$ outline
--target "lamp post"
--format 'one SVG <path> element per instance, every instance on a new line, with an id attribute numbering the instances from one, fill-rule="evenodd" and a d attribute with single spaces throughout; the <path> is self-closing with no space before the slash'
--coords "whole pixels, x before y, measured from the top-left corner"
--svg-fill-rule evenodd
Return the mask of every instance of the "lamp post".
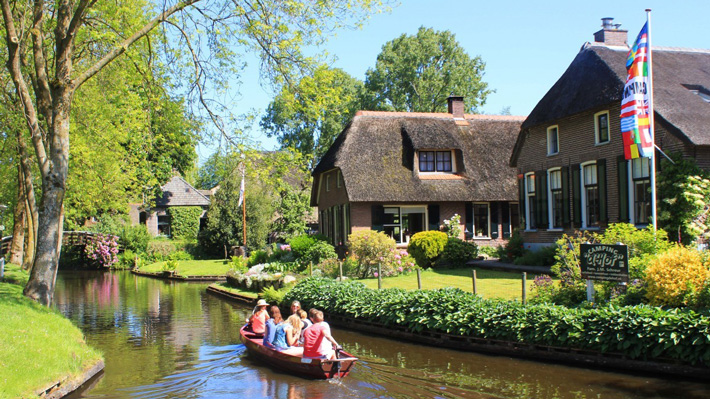
<path id="1" fill-rule="evenodd" d="M 3 204 L 0 204 L 0 238 L 1 238 L 5 229 L 4 223 L 4 215 L 5 211 L 7 208 L 7 206 Z M 5 257 L 3 253 L 1 257 L 0 255 L 0 279 L 4 277 Z"/>

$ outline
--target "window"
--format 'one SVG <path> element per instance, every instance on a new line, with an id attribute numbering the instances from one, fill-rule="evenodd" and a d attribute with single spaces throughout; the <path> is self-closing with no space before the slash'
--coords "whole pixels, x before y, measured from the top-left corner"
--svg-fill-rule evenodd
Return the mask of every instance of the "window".
<path id="1" fill-rule="evenodd" d="M 330 174 L 329 174 L 327 175 L 326 176 L 326 191 L 330 191 Z"/>
<path id="2" fill-rule="evenodd" d="M 590 163 L 581 165 L 582 170 L 581 172 L 582 178 L 581 182 L 582 198 L 582 228 L 593 227 L 598 227 L 600 218 L 600 195 L 598 178 L 597 163 Z"/>
<path id="3" fill-rule="evenodd" d="M 632 172 L 632 180 L 633 214 L 634 218 L 633 220 L 635 224 L 648 224 L 651 213 L 650 173 L 650 167 L 649 158 L 641 157 L 632 160 L 631 164 Z"/>
<path id="4" fill-rule="evenodd" d="M 411 235 L 426 230 L 426 206 L 402 206 L 400 207 L 384 207 L 384 220 L 383 229 L 384 233 L 391 237 L 398 243 L 408 243 Z"/>
<path id="5" fill-rule="evenodd" d="M 490 220 L 489 203 L 473 203 L 474 225 L 474 237 L 478 238 L 485 237 L 487 238 L 490 237 Z"/>
<path id="6" fill-rule="evenodd" d="M 595 132 L 596 144 L 601 144 L 610 142 L 609 129 L 609 115 L 608 111 L 603 111 L 595 115 Z"/>
<path id="7" fill-rule="evenodd" d="M 419 172 L 453 172 L 452 152 L 450 151 L 419 151 Z"/>
<path id="8" fill-rule="evenodd" d="M 548 171 L 549 197 L 549 205 L 551 210 L 550 215 L 550 228 L 562 228 L 564 221 L 564 204 L 562 184 L 562 171 L 559 169 Z"/>
<path id="9" fill-rule="evenodd" d="M 158 234 L 161 235 L 165 236 L 170 237 L 171 233 L 170 228 L 170 216 L 168 215 L 159 215 L 158 218 Z"/>
<path id="10" fill-rule="evenodd" d="M 535 213 L 535 194 L 535 176 L 533 172 L 532 172 L 525 175 L 525 192 L 526 196 L 525 209 L 526 224 L 525 228 L 528 230 L 535 229 L 537 225 L 536 226 Z"/>
<path id="11" fill-rule="evenodd" d="M 547 129 L 547 147 L 548 155 L 553 155 L 559 153 L 559 146 L 558 127 L 554 126 Z"/>

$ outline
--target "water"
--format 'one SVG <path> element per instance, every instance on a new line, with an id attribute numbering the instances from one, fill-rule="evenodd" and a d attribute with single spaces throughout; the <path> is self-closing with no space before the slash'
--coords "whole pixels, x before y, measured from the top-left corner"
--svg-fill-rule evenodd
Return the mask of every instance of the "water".
<path id="1" fill-rule="evenodd" d="M 345 349 L 361 358 L 347 378 L 337 381 L 308 380 L 277 371 L 249 357 L 239 341 L 239 328 L 252 308 L 224 300 L 205 292 L 207 284 L 165 281 L 135 276 L 126 272 L 64 272 L 59 274 L 54 305 L 83 330 L 89 343 L 103 352 L 106 363 L 105 371 L 81 392 L 74 394 L 72 398 L 280 398 L 288 399 L 349 398 L 703 398 L 710 397 L 710 384 L 636 376 L 495 356 L 428 347 L 334 328 L 332 333 Z"/>

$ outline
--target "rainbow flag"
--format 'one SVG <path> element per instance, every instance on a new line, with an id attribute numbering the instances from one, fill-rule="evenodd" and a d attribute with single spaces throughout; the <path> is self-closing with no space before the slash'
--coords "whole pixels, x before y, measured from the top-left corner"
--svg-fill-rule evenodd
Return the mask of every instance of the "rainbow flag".
<path id="1" fill-rule="evenodd" d="M 649 65 L 650 49 L 648 45 L 648 23 L 646 23 L 628 53 L 626 66 L 627 70 L 627 78 L 622 95 L 620 122 L 624 148 L 624 152 L 626 160 L 642 157 L 651 157 L 653 153 L 653 141 L 649 117 L 653 111 L 650 107 L 649 91 L 650 87 L 649 72 Z"/>

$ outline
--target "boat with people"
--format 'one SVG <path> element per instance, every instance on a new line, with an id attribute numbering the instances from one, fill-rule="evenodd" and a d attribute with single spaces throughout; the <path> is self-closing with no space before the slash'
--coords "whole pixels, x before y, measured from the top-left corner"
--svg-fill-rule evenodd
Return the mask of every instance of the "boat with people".
<path id="1" fill-rule="evenodd" d="M 284 351 L 280 351 L 263 345 L 263 335 L 250 332 L 245 324 L 240 330 L 240 334 L 241 340 L 248 350 L 249 354 L 275 367 L 302 377 L 321 379 L 342 378 L 348 375 L 350 371 L 358 359 L 349 353 L 342 350 L 336 350 L 336 354 L 335 359 L 324 359 L 303 357 L 302 350 Z"/>

